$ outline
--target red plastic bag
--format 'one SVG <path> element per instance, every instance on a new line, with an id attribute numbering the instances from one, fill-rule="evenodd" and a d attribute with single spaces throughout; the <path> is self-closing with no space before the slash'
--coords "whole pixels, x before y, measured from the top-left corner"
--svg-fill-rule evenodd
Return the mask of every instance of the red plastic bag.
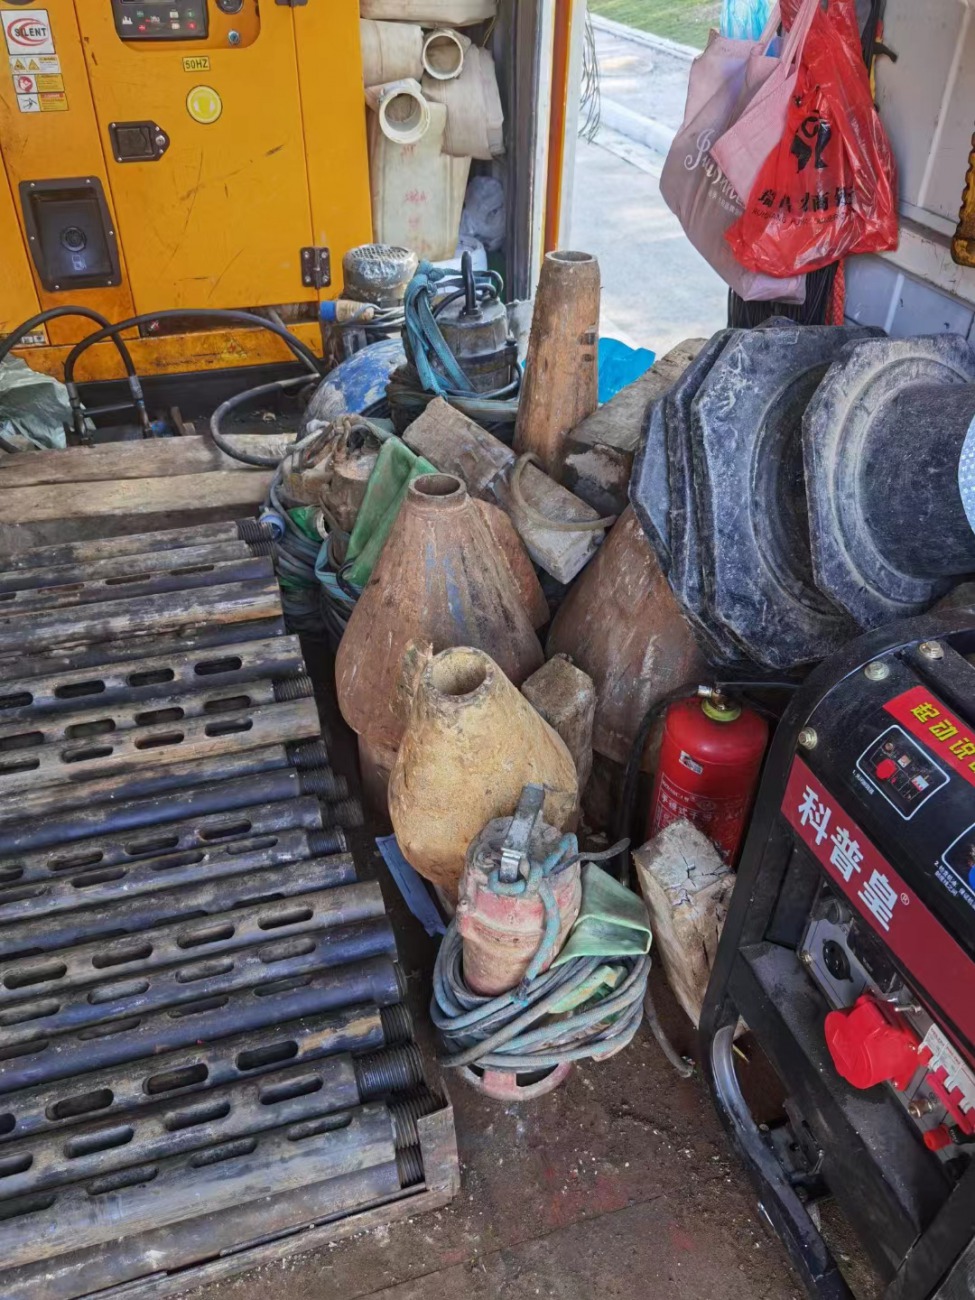
<path id="1" fill-rule="evenodd" d="M 789 109 L 784 136 L 762 166 L 743 215 L 725 235 L 737 260 L 748 269 L 778 277 L 810 272 L 853 254 L 896 248 L 898 240 L 895 166 L 889 142 L 873 103 L 867 73 L 861 55 L 853 0 L 830 0 L 829 13 L 818 12 L 805 39 L 795 97 Z"/>

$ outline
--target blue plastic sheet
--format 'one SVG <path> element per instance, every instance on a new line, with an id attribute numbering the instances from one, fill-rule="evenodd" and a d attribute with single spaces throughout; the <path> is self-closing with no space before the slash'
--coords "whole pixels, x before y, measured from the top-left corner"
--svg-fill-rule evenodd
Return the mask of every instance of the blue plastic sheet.
<path id="1" fill-rule="evenodd" d="M 655 353 L 645 348 L 633 348 L 614 338 L 601 338 L 599 342 L 599 378 L 598 399 L 601 404 L 607 402 L 619 391 L 643 375 L 654 363 Z"/>

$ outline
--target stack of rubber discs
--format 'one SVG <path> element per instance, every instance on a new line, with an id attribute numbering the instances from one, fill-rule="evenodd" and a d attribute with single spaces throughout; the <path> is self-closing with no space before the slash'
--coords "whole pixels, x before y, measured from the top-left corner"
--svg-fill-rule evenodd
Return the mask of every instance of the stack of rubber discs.
<path id="1" fill-rule="evenodd" d="M 443 1201 L 455 1183 L 451 1110 L 426 1084 L 403 995 L 405 986 L 378 884 L 360 881 L 345 836 L 362 818 L 343 778 L 333 773 L 299 642 L 286 634 L 268 544 L 258 524 L 246 522 L 43 548 L 7 558 L 0 582 L 0 1295 L 62 1300 L 175 1276 L 196 1287 L 230 1256 L 245 1268 L 257 1249 L 325 1230 L 312 1227 L 405 1197 L 418 1209 Z"/>
<path id="2" fill-rule="evenodd" d="M 975 358 L 966 340 L 950 336 L 890 341 L 878 330 L 856 327 L 800 326 L 776 318 L 755 330 L 723 330 L 710 339 L 671 390 L 651 404 L 630 487 L 629 499 L 707 657 L 718 666 L 783 670 L 817 661 L 866 628 L 925 610 L 975 565 L 975 541 L 961 498 L 963 444 L 975 410 Z M 938 508 L 938 528 L 923 545 L 913 521 Z"/>

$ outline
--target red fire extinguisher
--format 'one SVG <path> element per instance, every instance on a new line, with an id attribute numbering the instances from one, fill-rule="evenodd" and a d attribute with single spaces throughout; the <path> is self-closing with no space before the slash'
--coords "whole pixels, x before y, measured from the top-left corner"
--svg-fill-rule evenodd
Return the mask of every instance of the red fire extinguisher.
<path id="1" fill-rule="evenodd" d="M 733 864 L 737 859 L 768 739 L 768 725 L 759 714 L 717 695 L 709 699 L 692 698 L 672 705 L 666 715 L 663 738 L 646 831 L 650 837 L 677 819 L 689 820 L 714 842 L 727 863 Z"/>

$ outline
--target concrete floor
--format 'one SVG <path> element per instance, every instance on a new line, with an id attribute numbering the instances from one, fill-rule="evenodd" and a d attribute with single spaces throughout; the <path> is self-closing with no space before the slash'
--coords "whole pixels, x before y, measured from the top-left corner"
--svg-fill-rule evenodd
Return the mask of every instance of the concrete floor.
<path id="1" fill-rule="evenodd" d="M 599 259 L 603 285 L 601 333 L 622 338 L 624 342 L 649 348 L 662 355 L 687 337 L 708 337 L 727 323 L 727 287 L 691 245 L 659 193 L 660 156 L 601 127 L 596 144 L 578 140 L 571 226 L 571 246 L 595 254 Z"/>
<path id="2" fill-rule="evenodd" d="M 727 323 L 727 287 L 686 239 L 677 219 L 668 209 L 658 186 L 664 156 L 602 125 L 594 143 L 578 140 L 570 226 L 570 245 L 598 255 L 603 285 L 601 332 L 650 349 L 661 355 L 687 337 L 708 337 Z M 638 41 L 596 30 L 596 45 L 602 98 L 672 131 L 682 121 L 690 61 L 663 53 Z"/>

